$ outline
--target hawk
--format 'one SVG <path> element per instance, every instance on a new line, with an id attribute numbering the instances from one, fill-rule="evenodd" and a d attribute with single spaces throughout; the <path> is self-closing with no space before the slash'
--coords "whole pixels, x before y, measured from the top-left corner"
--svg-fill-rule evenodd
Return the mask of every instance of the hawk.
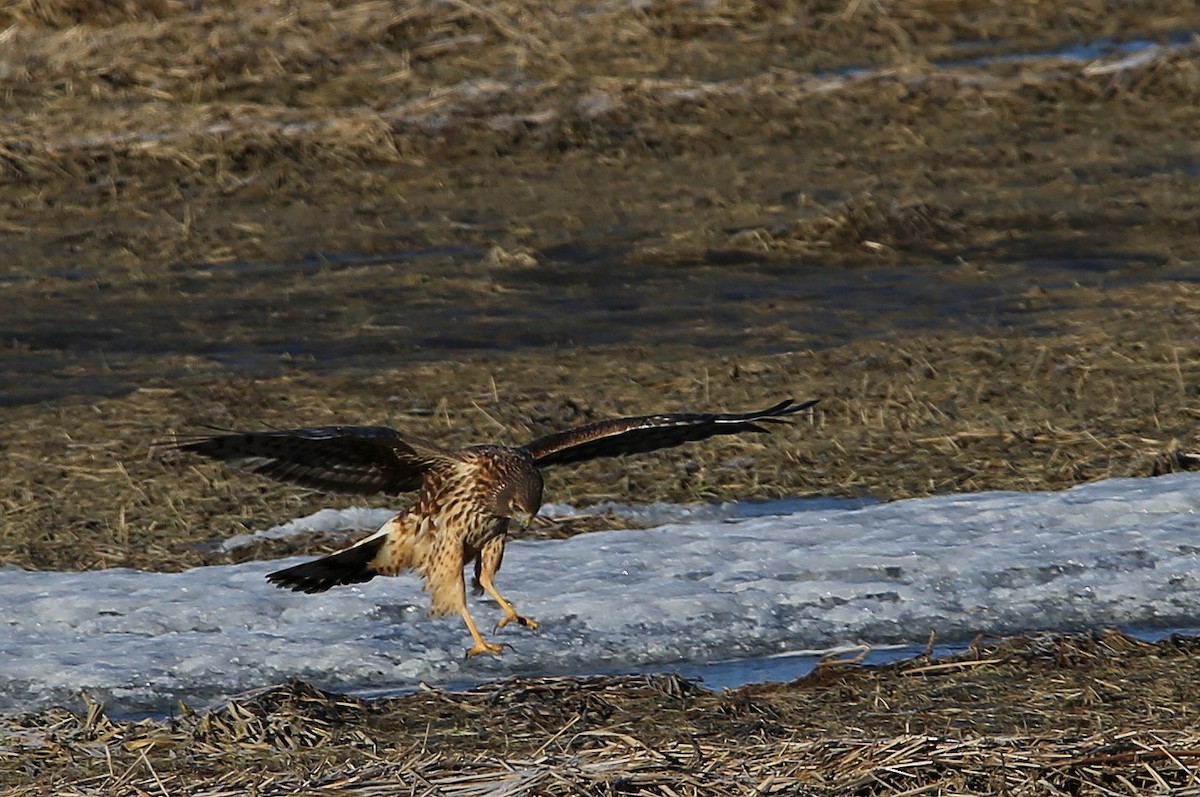
<path id="1" fill-rule="evenodd" d="M 505 613 L 496 629 L 514 622 L 535 630 L 537 622 L 519 614 L 494 586 L 493 579 L 501 564 L 510 521 L 526 527 L 541 507 L 543 487 L 541 468 L 658 450 L 719 435 L 769 431 L 763 424 L 776 423 L 815 404 L 816 399 L 799 403 L 790 398 L 761 411 L 742 413 L 673 413 L 603 420 L 541 437 L 521 446 L 481 445 L 452 449 L 382 426 L 332 426 L 203 436 L 177 443 L 176 448 L 215 459 L 231 461 L 255 473 L 310 488 L 362 495 L 416 493 L 411 506 L 360 542 L 332 554 L 269 574 L 266 578 L 277 586 L 311 594 L 413 569 L 423 577 L 434 615 L 460 614 L 474 642 L 467 655 L 499 652 L 503 646 L 484 640 L 467 608 L 463 568 L 473 561 L 475 594 L 488 593 Z"/>

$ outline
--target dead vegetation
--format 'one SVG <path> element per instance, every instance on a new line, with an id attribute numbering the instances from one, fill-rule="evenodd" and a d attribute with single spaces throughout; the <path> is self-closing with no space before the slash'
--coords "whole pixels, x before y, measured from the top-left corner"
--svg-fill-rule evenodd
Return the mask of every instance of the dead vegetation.
<path id="1" fill-rule="evenodd" d="M 926 251 L 942 242 L 950 242 L 964 235 L 965 227 L 956 221 L 948 208 L 924 202 L 882 202 L 868 191 L 845 201 L 835 208 L 815 207 L 803 218 L 789 227 L 773 231 L 758 228 L 730 236 L 729 245 L 743 251 L 756 251 L 765 256 L 792 256 L 840 254 L 844 257 L 861 259 L 864 254 L 892 254 L 914 247 Z"/>
<path id="2" fill-rule="evenodd" d="M 693 407 L 751 408 L 785 395 L 822 397 L 815 413 L 770 438 L 730 441 L 553 474 L 547 496 L 562 502 L 753 499 L 806 494 L 890 498 L 979 489 L 1050 490 L 1104 477 L 1154 475 L 1198 466 L 1200 301 L 1184 265 L 1200 257 L 1195 178 L 1200 79 L 1195 47 L 1178 36 L 1200 28 L 1194 0 L 1032 2 L 916 0 L 791 3 L 570 3 L 565 0 L 256 3 L 107 0 L 0 0 L 0 235 L 4 373 L 52 373 L 66 384 L 103 384 L 111 397 L 34 393 L 1 406 L 0 564 L 68 570 L 124 566 L 169 570 L 228 561 L 210 543 L 349 501 L 295 490 L 163 454 L 150 444 L 199 427 L 383 422 L 454 443 L 509 441 L 604 416 Z M 518 680 L 372 703 L 290 684 L 209 712 L 136 722 L 109 718 L 101 707 L 0 718 L 0 785 L 12 795 L 391 793 L 658 794 L 1196 794 L 1195 642 L 1144 643 L 1106 636 L 979 643 L 962 657 L 875 669 L 832 663 L 797 684 L 715 694 L 676 678 Z M 1003 324 L 985 303 L 927 326 L 896 325 L 846 340 L 791 322 L 839 313 L 798 293 L 747 301 L 709 337 L 588 345 L 565 333 L 430 363 L 403 312 L 417 301 L 460 307 L 499 293 L 521 308 L 521 283 L 581 255 L 687 281 L 701 266 L 791 268 L 798 283 L 825 269 L 929 268 L 967 291 L 994 281 L 1010 285 Z M 288 351 L 259 370 L 222 360 L 224 341 L 276 342 L 296 328 L 354 362 L 326 370 Z M 1105 36 L 1175 42 L 1137 58 L 970 60 L 1050 50 Z M 1125 264 L 1101 280 L 1040 280 L 1044 258 Z M 327 255 L 407 252 L 440 251 L 430 263 L 327 267 Z M 337 542 L 314 537 L 240 551 L 262 558 L 327 548 Z M 171 356 L 141 352 L 130 338 L 179 334 Z M 536 533 L 567 536 L 604 521 L 570 519 Z"/>
<path id="3" fill-rule="evenodd" d="M 1200 27 L 1200 11 L 1189 0 L 1157 0 L 1153 3 L 837 2 L 779 6 L 737 3 L 607 3 L 585 9 L 568 2 L 375 2 L 267 4 L 8 0 L 0 4 L 0 82 L 8 112 L 0 124 L 2 232 L 23 248 L 23 258 L 0 265 L 10 275 L 32 264 L 61 267 L 86 250 L 89 268 L 161 273 L 166 264 L 296 258 L 315 251 L 392 252 L 426 246 L 473 244 L 541 252 L 566 243 L 600 245 L 627 216 L 656 222 L 628 230 L 629 262 L 689 262 L 732 249 L 788 259 L 800 254 L 885 254 L 895 249 L 947 255 L 948 232 L 965 225 L 979 238 L 1015 230 L 1046 200 L 1074 196 L 1084 212 L 1053 222 L 1066 230 L 1104 231 L 1105 196 L 1080 193 L 1076 180 L 1118 170 L 1131 147 L 1153 158 L 1133 169 L 1169 173 L 1189 154 L 1198 85 L 1194 51 L 1183 47 L 1125 66 L 1046 59 L 969 63 L 971 58 L 1055 48 L 1106 35 L 1159 38 Z M 1107 208 L 1123 228 L 1193 211 L 1159 199 L 1152 214 Z M 497 155 L 524 183 L 518 204 Z M 1129 189 L 1148 203 L 1150 186 L 1126 173 Z M 808 211 L 831 208 L 825 223 Z"/>
<path id="4" fill-rule="evenodd" d="M 430 689 L 390 700 L 367 700 L 327 693 L 301 683 L 265 690 L 210 712 L 181 711 L 169 719 L 113 720 L 95 703 L 80 715 L 58 710 L 0 720 L 0 773 L 11 795 L 179 794 L 206 797 L 251 789 L 260 794 L 327 792 L 363 796 L 412 791 L 452 795 L 479 793 L 685 795 L 769 793 L 894 795 L 924 793 L 1113 795 L 1196 789 L 1196 639 L 1170 638 L 1154 645 L 1109 632 L 1092 635 L 975 642 L 966 652 L 940 660 L 926 657 L 875 667 L 831 661 L 794 683 L 713 692 L 673 675 L 580 678 L 508 679 L 459 693 Z"/>
<path id="5" fill-rule="evenodd" d="M 988 489 L 1054 490 L 1113 476 L 1147 476 L 1196 467 L 1200 309 L 1184 285 L 1171 285 L 1161 297 L 1137 290 L 1144 301 L 1172 306 L 1169 316 L 1140 315 L 1135 327 L 1121 310 L 1062 309 L 1057 316 L 1069 331 L 1037 338 L 944 333 L 771 356 L 711 356 L 682 350 L 526 353 L 374 371 L 267 379 L 228 378 L 207 384 L 143 389 L 124 397 L 55 407 L 10 408 L 4 451 L 9 467 L 0 485 L 6 530 L 0 550 L 3 562 L 41 569 L 86 569 L 114 566 L 169 570 L 228 561 L 211 543 L 277 524 L 328 506 L 362 505 L 363 499 L 312 493 L 171 454 L 151 444 L 208 425 L 246 427 L 384 423 L 457 445 L 493 440 L 516 444 L 542 433 L 604 417 L 694 407 L 751 408 L 790 395 L 822 399 L 811 415 L 769 436 L 692 446 L 656 455 L 548 471 L 547 500 L 584 506 L 604 501 L 708 501 L 806 495 L 872 496 L 881 499 Z M 249 553 L 263 557 L 326 549 L 342 540 L 315 539 L 267 543 Z M 535 533 L 560 536 L 596 528 L 603 518 L 538 527 Z M 382 497 L 367 504 L 398 507 L 403 499 Z M 1052 295 L 1038 294 L 1029 301 L 1055 301 Z"/>

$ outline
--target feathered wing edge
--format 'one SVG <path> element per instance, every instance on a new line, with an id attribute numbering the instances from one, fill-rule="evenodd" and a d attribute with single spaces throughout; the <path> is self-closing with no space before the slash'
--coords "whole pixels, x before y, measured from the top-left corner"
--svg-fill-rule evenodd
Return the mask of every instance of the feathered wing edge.
<path id="1" fill-rule="evenodd" d="M 458 454 L 430 442 L 381 426 L 330 426 L 208 435 L 176 440 L 174 448 L 231 463 L 251 472 L 306 487 L 337 492 L 366 495 L 377 493 L 397 494 L 418 489 L 429 470 L 459 461 Z M 520 447 L 531 455 L 538 466 L 571 464 L 597 458 L 643 453 L 722 435 L 769 431 L 763 424 L 785 423 L 787 417 L 815 405 L 818 399 L 799 402 L 789 398 L 765 409 L 746 413 L 671 413 L 604 420 L 544 436 Z"/>
<path id="2" fill-rule="evenodd" d="M 311 594 L 323 592 L 335 586 L 362 583 L 372 580 L 377 574 L 369 565 L 387 541 L 386 534 L 377 533 L 341 551 L 267 574 L 266 579 L 278 587 Z"/>
<path id="3" fill-rule="evenodd" d="M 444 465 L 455 459 L 454 453 L 422 439 L 402 434 L 387 427 L 328 426 L 294 429 L 209 435 L 177 440 L 174 445 L 176 449 L 231 463 L 242 469 L 278 480 L 327 491 L 365 495 L 377 493 L 397 494 L 417 490 L 430 469 Z"/>
<path id="4" fill-rule="evenodd" d="M 544 436 L 523 446 L 539 466 L 571 464 L 597 458 L 649 452 L 715 436 L 749 432 L 764 433 L 769 431 L 762 423 L 786 423 L 786 417 L 816 405 L 817 399 L 797 403 L 792 397 L 765 409 L 744 413 L 674 413 L 605 420 Z"/>

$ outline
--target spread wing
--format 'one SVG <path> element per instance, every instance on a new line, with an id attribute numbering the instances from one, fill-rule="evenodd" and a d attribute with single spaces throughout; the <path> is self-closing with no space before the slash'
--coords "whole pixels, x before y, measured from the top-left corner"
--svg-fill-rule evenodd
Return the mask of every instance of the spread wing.
<path id="1" fill-rule="evenodd" d="M 416 490 L 429 470 L 456 460 L 453 452 L 386 427 L 328 426 L 287 430 L 236 433 L 200 437 L 178 442 L 175 448 L 219 460 L 230 461 L 246 470 L 279 480 L 328 491 L 366 495 L 380 492 L 394 494 Z"/>
<path id="2" fill-rule="evenodd" d="M 798 403 L 790 398 L 764 410 L 746 413 L 675 413 L 615 419 L 597 422 L 541 437 L 523 446 L 539 466 L 569 464 L 596 458 L 648 452 L 720 435 L 769 431 L 761 423 L 784 423 L 784 418 L 814 405 L 817 399 Z"/>

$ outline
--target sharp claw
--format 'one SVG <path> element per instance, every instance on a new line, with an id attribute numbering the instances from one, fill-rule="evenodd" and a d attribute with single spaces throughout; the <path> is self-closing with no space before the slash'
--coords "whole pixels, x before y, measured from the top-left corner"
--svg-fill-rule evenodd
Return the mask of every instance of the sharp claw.
<path id="1" fill-rule="evenodd" d="M 466 651 L 465 658 L 469 658 L 483 653 L 492 654 L 498 654 L 504 649 L 505 645 L 487 642 L 482 640 L 470 649 Z"/>
<path id="2" fill-rule="evenodd" d="M 537 629 L 539 625 L 535 620 L 516 614 L 506 616 L 496 623 L 494 630 L 500 630 L 511 622 L 515 621 L 522 626 L 531 629 Z"/>

